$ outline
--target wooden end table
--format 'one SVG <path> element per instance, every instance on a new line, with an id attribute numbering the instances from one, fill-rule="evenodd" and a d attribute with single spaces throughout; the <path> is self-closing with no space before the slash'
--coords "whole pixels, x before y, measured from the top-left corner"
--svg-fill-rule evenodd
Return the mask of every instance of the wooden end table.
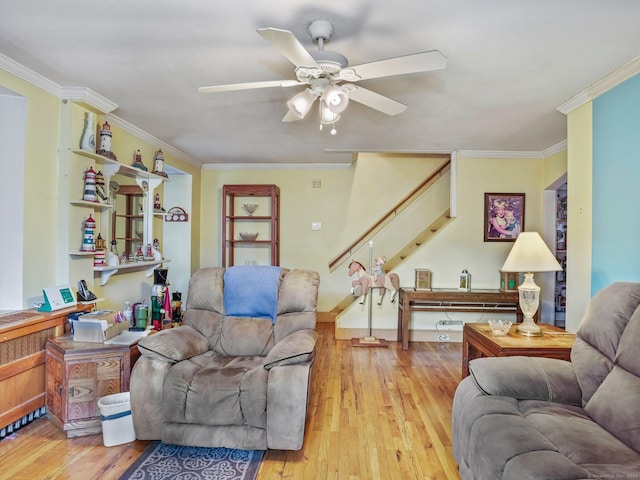
<path id="1" fill-rule="evenodd" d="M 463 330 L 462 357 L 462 379 L 469 375 L 469 361 L 477 358 L 486 357 L 527 356 L 553 358 L 565 360 L 570 360 L 571 349 L 575 340 L 575 334 L 566 331 L 557 327 L 542 323 L 538 324 L 543 332 L 542 336 L 527 337 L 516 333 L 516 324 L 512 325 L 509 333 L 504 336 L 497 336 L 492 334 L 491 329 L 488 323 L 465 323 Z"/>
<path id="2" fill-rule="evenodd" d="M 67 438 L 102 433 L 101 415 L 97 402 L 103 396 L 129 391 L 131 369 L 140 355 L 137 344 L 125 345 L 73 341 L 71 335 L 49 339 L 46 344 L 46 403 L 47 411 L 52 422 L 66 433 Z"/>

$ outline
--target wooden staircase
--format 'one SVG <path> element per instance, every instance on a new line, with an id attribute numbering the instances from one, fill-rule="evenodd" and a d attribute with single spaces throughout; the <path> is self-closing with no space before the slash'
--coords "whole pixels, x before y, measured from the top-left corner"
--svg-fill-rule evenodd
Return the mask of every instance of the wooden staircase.
<path id="1" fill-rule="evenodd" d="M 387 212 L 376 222 L 352 243 L 329 262 L 329 271 L 333 272 L 356 252 L 365 245 L 371 237 L 382 230 L 398 215 L 432 186 L 444 175 L 451 170 L 451 158 L 446 155 L 446 160 L 438 166 L 432 174 L 424 180 L 395 206 Z M 390 271 L 397 267 L 423 244 L 427 242 L 451 222 L 450 209 L 447 209 L 401 248 L 397 253 L 388 258 L 384 266 L 385 271 Z M 335 317 L 357 300 L 358 296 L 348 295 L 329 311 L 326 315 Z"/>

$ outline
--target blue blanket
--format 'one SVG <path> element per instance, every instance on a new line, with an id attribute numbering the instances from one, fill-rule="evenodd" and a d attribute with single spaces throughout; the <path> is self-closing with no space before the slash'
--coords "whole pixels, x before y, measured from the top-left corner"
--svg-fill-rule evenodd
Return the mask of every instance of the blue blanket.
<path id="1" fill-rule="evenodd" d="M 234 266 L 226 269 L 224 275 L 224 285 L 223 296 L 225 312 L 227 316 L 234 316 L 268 318 L 275 322 L 277 315 L 278 285 L 282 267 L 266 266 Z"/>

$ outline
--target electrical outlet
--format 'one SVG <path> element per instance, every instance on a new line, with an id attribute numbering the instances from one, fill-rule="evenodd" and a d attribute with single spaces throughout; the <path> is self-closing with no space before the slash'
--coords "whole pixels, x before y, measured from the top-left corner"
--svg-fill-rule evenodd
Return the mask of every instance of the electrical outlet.
<path id="1" fill-rule="evenodd" d="M 437 338 L 438 338 L 438 341 L 448 341 L 449 339 L 449 335 L 447 334 L 439 334 Z"/>

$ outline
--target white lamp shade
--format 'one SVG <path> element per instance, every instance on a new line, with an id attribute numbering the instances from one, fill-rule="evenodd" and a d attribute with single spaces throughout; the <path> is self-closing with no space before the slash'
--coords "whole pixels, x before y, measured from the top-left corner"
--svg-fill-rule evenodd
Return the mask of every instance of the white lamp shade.
<path id="1" fill-rule="evenodd" d="M 341 113 L 347 108 L 349 101 L 348 97 L 345 93 L 340 87 L 335 86 L 331 86 L 326 88 L 323 92 L 322 98 L 324 102 L 327 106 L 330 111 L 334 113 Z"/>
<path id="2" fill-rule="evenodd" d="M 340 119 L 340 115 L 331 111 L 324 102 L 320 102 L 320 124 L 331 124 L 336 122 Z"/>
<path id="3" fill-rule="evenodd" d="M 538 272 L 561 271 L 562 268 L 543 240 L 537 232 L 521 232 L 518 236 L 515 243 L 508 256 L 501 270 L 505 272 Z"/>
<path id="4" fill-rule="evenodd" d="M 287 103 L 290 112 L 298 118 L 302 119 L 308 112 L 312 106 L 314 101 L 315 101 L 316 97 L 310 90 L 307 89 L 302 92 L 296 95 L 290 99 Z"/>

